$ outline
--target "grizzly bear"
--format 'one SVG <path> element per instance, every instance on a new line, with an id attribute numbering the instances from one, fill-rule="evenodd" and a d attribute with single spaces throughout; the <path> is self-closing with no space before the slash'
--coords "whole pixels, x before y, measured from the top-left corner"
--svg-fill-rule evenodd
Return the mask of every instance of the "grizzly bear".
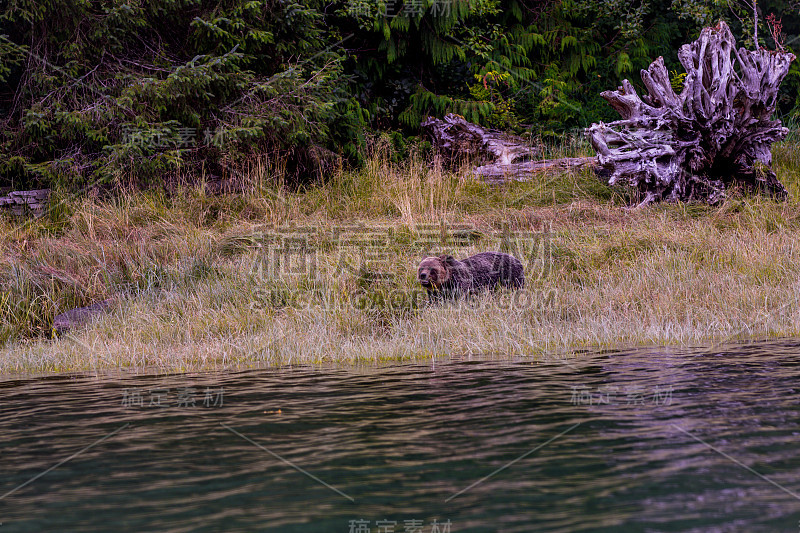
<path id="1" fill-rule="evenodd" d="M 460 261 L 447 254 L 437 257 L 426 257 L 418 267 L 418 278 L 422 286 L 426 289 L 430 300 L 463 296 L 476 293 L 482 290 L 492 289 L 499 284 L 507 288 L 522 288 L 525 282 L 522 263 L 510 254 L 496 252 L 483 252 Z"/>

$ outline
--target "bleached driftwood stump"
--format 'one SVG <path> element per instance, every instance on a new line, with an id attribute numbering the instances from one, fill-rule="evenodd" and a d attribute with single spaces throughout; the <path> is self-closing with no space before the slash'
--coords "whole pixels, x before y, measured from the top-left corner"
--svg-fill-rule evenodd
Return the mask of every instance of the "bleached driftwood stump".
<path id="1" fill-rule="evenodd" d="M 772 170 L 771 144 L 781 139 L 788 133 L 779 120 L 772 120 L 779 86 L 788 71 L 794 54 L 782 51 L 736 49 L 731 31 L 723 21 L 715 27 L 703 29 L 697 41 L 682 46 L 677 55 L 687 74 L 680 95 L 674 92 L 661 56 L 640 74 L 648 93 L 640 98 L 628 79 L 615 91 L 606 91 L 601 94 L 622 116 L 622 120 L 592 125 L 587 131 L 600 163 L 610 173 L 609 184 L 627 184 L 637 188 L 645 195 L 640 205 L 662 200 L 673 201 L 698 200 L 713 204 L 724 198 L 727 187 L 734 183 L 783 198 L 788 194 Z"/>

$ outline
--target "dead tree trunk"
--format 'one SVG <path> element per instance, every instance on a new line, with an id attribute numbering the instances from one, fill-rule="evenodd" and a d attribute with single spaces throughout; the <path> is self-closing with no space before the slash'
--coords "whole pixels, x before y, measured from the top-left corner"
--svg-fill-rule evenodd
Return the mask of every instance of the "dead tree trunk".
<path id="1" fill-rule="evenodd" d="M 498 131 L 483 128 L 466 120 L 460 116 L 452 113 L 445 116 L 444 121 L 429 116 L 421 125 L 427 132 L 432 142 L 449 164 L 455 164 L 467 158 L 474 162 L 507 165 L 532 159 L 538 152 L 537 148 L 523 138 Z"/>
<path id="2" fill-rule="evenodd" d="M 467 160 L 473 163 L 484 163 L 474 169 L 474 174 L 488 183 L 498 184 L 513 181 L 527 181 L 537 174 L 552 171 L 572 171 L 587 168 L 597 169 L 597 161 L 595 157 L 585 157 L 544 160 L 534 159 L 540 150 L 521 137 L 494 130 L 488 130 L 467 121 L 459 115 L 449 114 L 442 121 L 429 116 L 422 124 L 436 148 L 450 166 L 455 166 L 460 162 Z"/>
<path id="3" fill-rule="evenodd" d="M 675 94 L 661 56 L 640 74 L 648 94 L 640 98 L 628 80 L 616 91 L 606 91 L 601 94 L 624 118 L 608 124 L 593 124 L 587 131 L 600 163 L 610 173 L 609 184 L 628 184 L 644 192 L 643 205 L 656 201 L 703 201 L 713 204 L 724 198 L 728 186 L 736 184 L 784 198 L 787 193 L 771 168 L 771 144 L 781 139 L 788 133 L 779 120 L 772 120 L 778 89 L 795 55 L 780 51 L 735 49 L 735 43 L 729 27 L 721 21 L 716 28 L 704 28 L 696 42 L 681 47 L 678 57 L 687 73 L 681 93 Z"/>
<path id="4" fill-rule="evenodd" d="M 521 163 L 507 164 L 489 164 L 476 168 L 474 173 L 488 183 L 497 184 L 513 181 L 528 181 L 538 174 L 550 172 L 560 172 L 576 171 L 586 168 L 597 170 L 597 157 L 576 157 L 574 158 L 566 158 L 546 160 L 526 161 Z"/>

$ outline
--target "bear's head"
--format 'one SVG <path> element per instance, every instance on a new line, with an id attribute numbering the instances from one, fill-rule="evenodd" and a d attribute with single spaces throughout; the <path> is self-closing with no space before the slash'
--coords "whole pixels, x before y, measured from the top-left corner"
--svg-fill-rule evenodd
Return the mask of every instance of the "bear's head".
<path id="1" fill-rule="evenodd" d="M 451 277 L 451 268 L 457 261 L 451 256 L 447 255 L 443 255 L 438 257 L 426 257 L 420 264 L 418 270 L 418 278 L 423 287 L 430 290 L 436 290 L 449 281 Z"/>

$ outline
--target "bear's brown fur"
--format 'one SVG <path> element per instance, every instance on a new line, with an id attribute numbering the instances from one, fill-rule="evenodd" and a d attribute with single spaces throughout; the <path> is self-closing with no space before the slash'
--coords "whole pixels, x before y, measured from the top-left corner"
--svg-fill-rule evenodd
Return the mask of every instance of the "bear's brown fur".
<path id="1" fill-rule="evenodd" d="M 483 252 L 459 261 L 448 255 L 444 255 L 437 257 L 426 257 L 420 264 L 418 270 L 418 279 L 432 299 L 444 297 L 462 296 L 483 290 L 492 289 L 499 284 L 508 288 L 522 288 L 524 284 L 524 278 L 523 267 L 520 261 L 511 255 L 499 252 Z"/>

